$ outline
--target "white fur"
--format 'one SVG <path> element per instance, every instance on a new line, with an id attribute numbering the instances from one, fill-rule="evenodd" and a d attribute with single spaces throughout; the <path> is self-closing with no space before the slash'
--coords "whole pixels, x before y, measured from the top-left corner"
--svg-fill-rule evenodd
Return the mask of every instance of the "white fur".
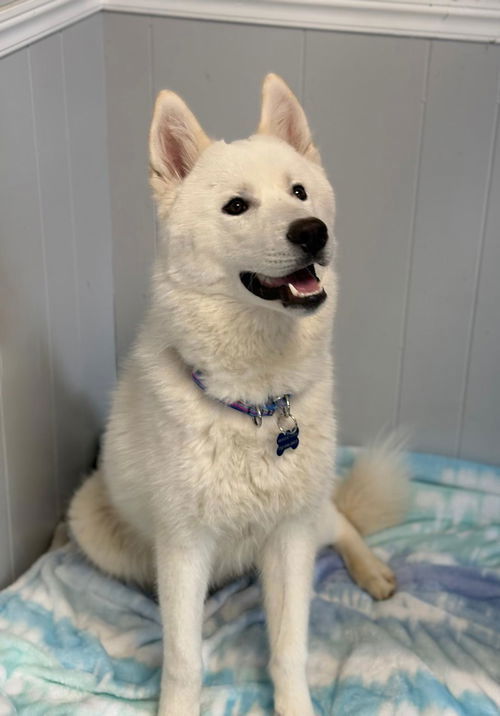
<path id="1" fill-rule="evenodd" d="M 378 598 L 387 597 L 394 589 L 393 573 L 375 558 L 355 529 L 332 503 L 335 468 L 335 421 L 333 405 L 331 334 L 336 298 L 336 279 L 331 266 L 317 269 L 329 298 L 314 314 L 255 297 L 240 283 L 239 273 L 246 270 L 281 277 L 295 270 L 302 250 L 285 239 L 287 228 L 294 219 L 315 216 L 328 226 L 327 260 L 331 259 L 334 243 L 334 196 L 321 166 L 301 107 L 284 82 L 272 74 L 264 83 L 261 133 L 235 143 L 210 142 L 183 102 L 171 93 L 160 93 L 150 132 L 152 181 L 165 234 L 155 266 L 151 307 L 121 375 L 105 437 L 100 469 L 79 490 L 69 510 L 70 527 L 81 547 L 96 564 L 115 576 L 145 582 L 156 578 L 165 633 L 164 660 L 160 713 L 164 716 L 193 716 L 198 713 L 202 674 L 201 653 L 202 606 L 208 585 L 219 583 L 255 565 L 261 569 L 268 620 L 276 711 L 283 716 L 310 716 L 313 712 L 305 676 L 308 606 L 314 555 L 319 546 L 336 542 L 355 578 Z M 268 396 L 292 393 L 292 410 L 300 425 L 300 447 L 276 456 L 276 418 L 266 418 L 258 429 L 249 417 L 219 404 L 214 398 L 264 403 Z M 237 194 L 250 202 L 250 210 L 240 216 L 228 216 L 220 208 Z M 190 379 L 193 367 L 206 374 L 207 395 Z M 389 459 L 377 462 L 376 481 L 383 481 L 393 465 Z M 290 189 L 295 182 L 305 185 L 309 199 L 301 202 Z M 369 527 L 377 528 L 375 509 Z M 342 489 L 346 505 L 348 487 Z"/>

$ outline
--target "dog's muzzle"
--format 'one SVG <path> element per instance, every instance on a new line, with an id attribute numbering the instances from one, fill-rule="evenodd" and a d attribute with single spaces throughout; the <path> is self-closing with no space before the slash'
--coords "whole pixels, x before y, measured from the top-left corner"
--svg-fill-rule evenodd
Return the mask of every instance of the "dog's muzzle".
<path id="1" fill-rule="evenodd" d="M 315 271 L 315 263 L 324 266 L 328 264 L 329 258 L 324 250 L 328 240 L 328 230 L 326 224 L 315 216 L 294 220 L 289 226 L 286 236 L 288 241 L 302 249 L 305 265 L 299 260 L 299 268 L 290 274 L 279 276 L 270 276 L 255 272 L 247 271 L 240 273 L 240 279 L 246 289 L 258 297 L 267 301 L 278 300 L 287 308 L 293 307 L 311 310 L 316 308 L 323 303 L 327 296 Z"/>

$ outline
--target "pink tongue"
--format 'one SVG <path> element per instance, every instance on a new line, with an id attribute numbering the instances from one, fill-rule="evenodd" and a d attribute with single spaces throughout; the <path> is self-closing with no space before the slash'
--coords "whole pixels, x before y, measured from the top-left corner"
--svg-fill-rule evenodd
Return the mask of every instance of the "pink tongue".
<path id="1" fill-rule="evenodd" d="M 320 286 L 320 282 L 307 269 L 303 269 L 284 277 L 266 279 L 265 284 L 271 287 L 276 287 L 289 284 L 292 284 L 299 293 L 312 293 L 318 290 Z"/>
<path id="2" fill-rule="evenodd" d="M 297 274 L 293 274 L 288 278 L 293 279 L 287 282 L 290 283 L 301 293 L 312 293 L 316 291 L 320 288 L 320 284 L 319 280 L 307 272 L 302 275 L 302 272 L 298 272 Z"/>

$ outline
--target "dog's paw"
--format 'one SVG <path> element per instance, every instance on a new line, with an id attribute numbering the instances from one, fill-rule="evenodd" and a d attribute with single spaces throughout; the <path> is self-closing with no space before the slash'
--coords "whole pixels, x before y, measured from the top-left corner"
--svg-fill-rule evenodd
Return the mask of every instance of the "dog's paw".
<path id="1" fill-rule="evenodd" d="M 353 576 L 356 582 L 360 587 L 371 595 L 375 600 L 383 600 L 389 598 L 395 593 L 397 585 L 395 576 L 391 568 L 381 560 L 372 555 L 370 560 L 357 565 L 355 570 L 353 570 Z"/>

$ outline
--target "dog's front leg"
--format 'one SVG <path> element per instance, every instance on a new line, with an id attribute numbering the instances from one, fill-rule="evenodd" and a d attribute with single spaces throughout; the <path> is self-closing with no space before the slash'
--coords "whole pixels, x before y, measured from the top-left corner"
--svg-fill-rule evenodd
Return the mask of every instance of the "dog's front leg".
<path id="1" fill-rule="evenodd" d="M 270 537 L 265 546 L 261 565 L 263 586 L 271 654 L 270 670 L 275 690 L 275 713 L 281 716 L 312 716 L 314 712 L 310 698 L 306 675 L 308 618 L 313 566 L 316 548 L 316 540 L 311 525 L 298 520 L 287 522 L 278 527 Z"/>
<path id="2" fill-rule="evenodd" d="M 167 543 L 157 544 L 157 576 L 164 645 L 159 716 L 198 716 L 200 709 L 200 696 L 202 680 L 201 642 L 203 609 L 209 578 L 213 551 L 210 542 L 205 535 L 198 535 L 197 539 L 191 539 L 188 544 L 174 545 Z"/>

